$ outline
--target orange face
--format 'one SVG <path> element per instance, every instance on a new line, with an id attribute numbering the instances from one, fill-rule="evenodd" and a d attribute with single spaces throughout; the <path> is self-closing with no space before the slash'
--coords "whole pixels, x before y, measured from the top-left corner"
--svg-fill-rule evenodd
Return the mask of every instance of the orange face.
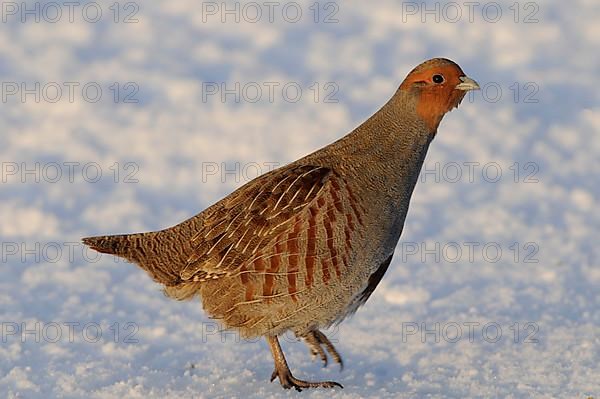
<path id="1" fill-rule="evenodd" d="M 467 77 L 458 65 L 448 59 L 432 59 L 418 66 L 409 74 L 401 85 L 400 90 L 407 91 L 417 96 L 417 113 L 431 131 L 436 131 L 443 115 L 459 105 L 467 91 L 480 89 L 475 81 Z"/>

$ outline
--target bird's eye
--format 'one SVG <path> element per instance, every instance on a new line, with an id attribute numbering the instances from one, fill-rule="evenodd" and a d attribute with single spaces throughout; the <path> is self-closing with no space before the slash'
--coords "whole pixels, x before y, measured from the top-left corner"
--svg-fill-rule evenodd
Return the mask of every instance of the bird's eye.
<path id="1" fill-rule="evenodd" d="M 437 84 L 440 84 L 444 82 L 444 77 L 442 75 L 438 74 L 437 74 L 432 77 L 433 82 Z"/>

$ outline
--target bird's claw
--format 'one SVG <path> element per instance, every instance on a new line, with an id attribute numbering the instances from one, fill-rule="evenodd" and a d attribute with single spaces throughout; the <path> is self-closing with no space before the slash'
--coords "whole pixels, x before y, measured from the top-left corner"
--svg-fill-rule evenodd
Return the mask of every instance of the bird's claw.
<path id="1" fill-rule="evenodd" d="M 293 388 L 300 392 L 302 389 L 311 388 L 331 388 L 338 387 L 343 389 L 342 385 L 334 381 L 322 381 L 314 382 L 301 380 L 294 377 L 289 370 L 283 370 L 279 374 L 276 368 L 272 373 L 270 381 L 273 382 L 275 378 L 279 378 L 280 383 L 284 389 L 288 389 Z"/>
<path id="2" fill-rule="evenodd" d="M 323 364 L 323 367 L 327 367 L 328 361 L 327 355 L 325 351 L 322 346 L 317 343 L 315 346 L 310 346 L 312 344 L 309 344 L 309 345 L 313 361 L 319 356 Z"/>
<path id="3" fill-rule="evenodd" d="M 340 364 L 340 371 L 343 370 L 343 361 L 340 355 L 334 346 L 325 335 L 318 330 L 312 330 L 312 331 L 303 336 L 302 337 L 309 348 L 314 360 L 318 355 L 323 363 L 323 367 L 328 366 L 328 357 L 325 348 L 330 355 L 336 363 Z"/>

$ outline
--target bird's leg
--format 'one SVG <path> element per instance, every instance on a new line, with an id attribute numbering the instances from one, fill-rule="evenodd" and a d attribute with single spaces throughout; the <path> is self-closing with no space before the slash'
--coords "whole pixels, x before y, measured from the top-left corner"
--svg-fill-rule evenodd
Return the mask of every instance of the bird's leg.
<path id="1" fill-rule="evenodd" d="M 317 338 L 321 345 L 324 345 L 327 350 L 334 361 L 340 365 L 340 370 L 343 370 L 344 365 L 341 356 L 334 346 L 330 341 L 325 334 L 318 330 L 315 330 L 314 333 L 317 337 Z"/>
<path id="2" fill-rule="evenodd" d="M 314 382 L 299 380 L 292 375 L 278 340 L 277 336 L 267 336 L 266 338 L 273 356 L 275 365 L 275 369 L 272 374 L 271 378 L 271 382 L 276 378 L 278 378 L 283 388 L 288 389 L 293 387 L 300 392 L 304 388 L 314 388 L 319 387 L 328 388 L 332 388 L 336 386 L 343 388 L 341 384 L 331 381 Z"/>
<path id="3" fill-rule="evenodd" d="M 313 330 L 308 333 L 302 337 L 309 348 L 314 358 L 319 355 L 323 363 L 323 367 L 327 366 L 328 360 L 323 346 L 326 348 L 330 355 L 336 363 L 340 364 L 340 369 L 343 370 L 343 363 L 342 359 L 340 355 L 334 346 L 327 337 L 327 336 L 318 330 Z"/>
<path id="4" fill-rule="evenodd" d="M 323 363 L 323 367 L 327 367 L 328 359 L 325 351 L 313 330 L 305 335 L 301 337 L 305 342 L 308 347 L 313 357 L 313 361 L 317 354 L 321 359 Z"/>

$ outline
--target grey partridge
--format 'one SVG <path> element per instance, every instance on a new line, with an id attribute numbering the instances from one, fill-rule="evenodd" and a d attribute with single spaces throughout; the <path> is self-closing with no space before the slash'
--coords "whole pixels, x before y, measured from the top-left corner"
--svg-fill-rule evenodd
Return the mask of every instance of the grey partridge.
<path id="1" fill-rule="evenodd" d="M 312 353 L 327 361 L 325 350 L 341 365 L 341 357 L 320 329 L 341 321 L 365 303 L 386 272 L 401 234 L 412 193 L 429 146 L 445 113 L 458 106 L 467 91 L 480 88 L 476 82 L 466 76 L 458 65 L 448 59 L 436 58 L 424 62 L 411 71 L 390 100 L 371 117 L 343 138 L 296 161 L 256 178 L 197 215 L 170 228 L 153 232 L 84 238 L 83 242 L 97 251 L 122 257 L 140 266 L 157 282 L 163 285 L 166 296 L 183 301 L 199 296 L 208 315 L 221 323 L 224 328 L 237 330 L 244 338 L 266 336 L 276 366 L 270 381 L 277 377 L 284 388 L 332 387 L 341 385 L 333 381 L 311 382 L 298 379 L 291 374 L 277 337 L 289 330 L 307 343 Z"/>

